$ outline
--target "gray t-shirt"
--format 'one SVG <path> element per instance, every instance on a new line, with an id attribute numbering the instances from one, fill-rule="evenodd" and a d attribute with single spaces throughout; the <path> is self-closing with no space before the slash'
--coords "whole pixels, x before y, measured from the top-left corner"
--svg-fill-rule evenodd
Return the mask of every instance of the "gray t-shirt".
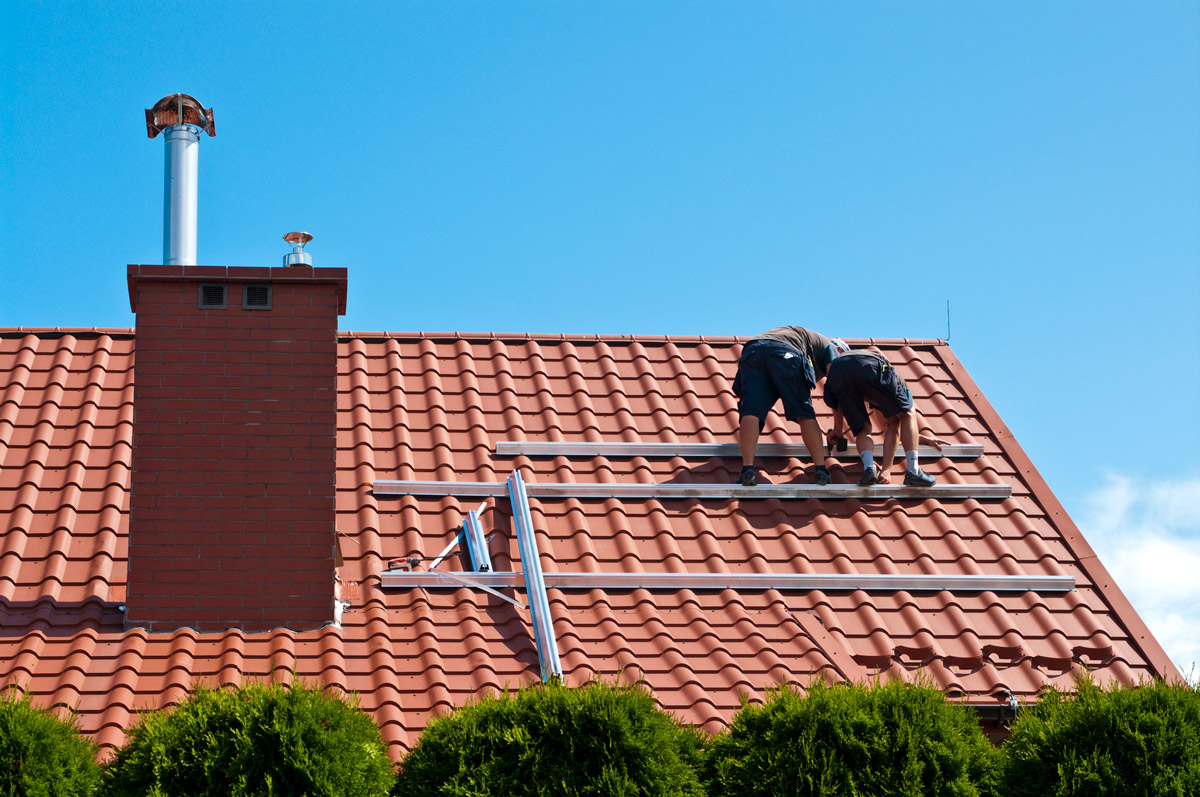
<path id="1" fill-rule="evenodd" d="M 797 350 L 808 357 L 812 363 L 818 380 L 826 375 L 827 370 L 830 360 L 825 347 L 833 345 L 830 339 L 806 328 L 795 326 L 782 326 L 770 330 L 757 336 L 756 339 L 767 339 L 783 343 Z"/>

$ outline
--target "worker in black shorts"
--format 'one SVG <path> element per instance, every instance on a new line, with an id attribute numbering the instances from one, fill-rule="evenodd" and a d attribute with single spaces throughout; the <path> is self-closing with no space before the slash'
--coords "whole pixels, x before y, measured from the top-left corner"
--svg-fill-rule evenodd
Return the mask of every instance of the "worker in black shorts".
<path id="1" fill-rule="evenodd" d="M 918 445 L 932 448 L 940 452 L 948 443 L 937 436 L 928 426 L 915 404 L 910 412 L 914 414 L 919 432 L 917 440 Z M 887 484 L 890 480 L 891 461 L 885 461 L 881 458 L 874 463 L 877 471 L 877 484 Z M 888 429 L 888 422 L 878 408 L 871 406 L 871 419 L 878 429 Z M 890 447 L 885 434 L 885 449 Z M 890 445 L 894 445 L 895 440 L 894 435 Z"/>
<path id="2" fill-rule="evenodd" d="M 773 329 L 751 340 L 743 348 L 732 390 L 739 399 L 739 444 L 743 463 L 737 482 L 747 487 L 756 485 L 754 462 L 758 439 L 768 414 L 776 402 L 782 398 L 785 418 L 799 423 L 804 442 L 817 465 L 814 480 L 817 485 L 828 485 L 832 479 L 825 465 L 822 435 L 811 401 L 811 392 L 840 351 L 850 350 L 844 342 L 826 337 L 802 327 L 787 326 Z"/>
<path id="3" fill-rule="evenodd" d="M 862 459 L 864 471 L 858 485 L 869 486 L 880 481 L 879 470 L 873 461 L 874 444 L 871 436 L 872 426 L 867 404 L 878 409 L 887 421 L 882 460 L 886 467 L 892 462 L 898 435 L 904 447 L 906 459 L 905 486 L 930 487 L 937 480 L 920 469 L 916 455 L 919 438 L 918 421 L 910 390 L 879 349 L 873 347 L 866 350 L 857 350 L 838 357 L 829 367 L 824 392 L 824 402 L 835 411 L 834 424 L 828 435 L 830 442 L 842 436 L 844 423 L 855 436 L 856 445 Z"/>

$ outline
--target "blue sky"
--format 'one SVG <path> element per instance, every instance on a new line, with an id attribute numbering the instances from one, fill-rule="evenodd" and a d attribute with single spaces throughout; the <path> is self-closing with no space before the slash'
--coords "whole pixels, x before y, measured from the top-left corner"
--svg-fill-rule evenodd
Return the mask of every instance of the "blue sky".
<path id="1" fill-rule="evenodd" d="M 798 324 L 843 337 L 945 338 L 950 301 L 950 344 L 1181 668 L 1200 658 L 1200 310 L 1200 7 L 1195 2 L 821 3 L 786 2 L 31 3 L 0 4 L 0 275 L 0 326 L 131 326 L 124 265 L 161 262 L 163 143 L 145 137 L 143 110 L 168 93 L 187 92 L 215 109 L 217 137 L 200 143 L 199 261 L 208 265 L 278 265 L 285 231 L 309 230 L 316 264 L 351 269 L 345 329 L 747 335 L 781 324 Z"/>

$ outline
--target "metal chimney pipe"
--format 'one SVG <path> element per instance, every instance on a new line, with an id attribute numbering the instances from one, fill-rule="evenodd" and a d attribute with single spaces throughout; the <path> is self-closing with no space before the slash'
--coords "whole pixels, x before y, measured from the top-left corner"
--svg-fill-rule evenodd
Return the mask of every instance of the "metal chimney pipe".
<path id="1" fill-rule="evenodd" d="M 169 127 L 164 134 L 165 144 L 164 216 L 163 239 L 163 264 L 168 265 L 196 265 L 196 251 L 198 190 L 198 155 L 199 131 L 191 125 L 182 124 Z"/>
<path id="2" fill-rule="evenodd" d="M 293 251 L 283 257 L 283 266 L 288 267 L 312 267 L 313 259 L 311 254 L 303 251 L 303 247 L 314 238 L 308 232 L 291 232 L 282 237 L 285 241 L 293 245 Z"/>
<path id="3" fill-rule="evenodd" d="M 216 135 L 212 108 L 205 109 L 196 99 L 184 94 L 175 94 L 164 98 L 146 111 L 148 137 L 153 138 L 163 131 L 166 146 L 165 153 L 163 264 L 168 265 L 196 265 L 198 188 L 198 149 L 200 133 L 207 132 L 210 137 Z"/>

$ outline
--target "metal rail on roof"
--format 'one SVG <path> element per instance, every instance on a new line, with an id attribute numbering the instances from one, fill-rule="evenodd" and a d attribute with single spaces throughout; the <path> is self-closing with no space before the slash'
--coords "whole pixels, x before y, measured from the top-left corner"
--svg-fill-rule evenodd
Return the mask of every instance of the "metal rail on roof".
<path id="1" fill-rule="evenodd" d="M 741 456 L 738 444 L 694 443 L 551 441 L 518 441 L 506 440 L 496 442 L 496 455 L 501 456 L 519 456 L 543 457 L 560 456 L 583 458 L 602 456 L 613 458 L 630 457 L 663 458 L 679 457 L 692 459 Z M 979 444 L 948 444 L 939 449 L 923 445 L 917 450 L 922 459 L 948 458 L 953 459 L 974 459 L 983 455 L 983 446 Z M 809 458 L 808 448 L 802 444 L 762 444 L 757 447 L 756 454 L 761 457 L 770 458 L 790 457 Z M 852 441 L 846 451 L 838 451 L 833 455 L 840 460 L 855 460 L 859 455 Z M 881 445 L 874 450 L 877 456 L 881 455 Z"/>
<path id="2" fill-rule="evenodd" d="M 480 508 L 468 512 L 464 519 L 464 534 L 473 571 L 492 571 L 492 565 L 484 536 L 480 519 L 480 513 L 485 505 L 481 504 Z"/>
<path id="3" fill-rule="evenodd" d="M 1065 592 L 1075 590 L 1075 580 L 1073 576 L 1024 575 L 855 574 L 631 572 L 541 572 L 544 588 L 567 590 L 623 590 L 638 589 L 661 590 L 766 590 L 892 591 L 1011 592 Z M 481 585 L 497 588 L 522 586 L 522 572 L 448 573 L 441 571 L 384 571 L 381 586 L 393 588 L 434 587 L 458 587 L 464 575 Z M 530 604 L 535 604 L 531 593 Z"/>
<path id="4" fill-rule="evenodd" d="M 376 480 L 372 487 L 372 493 L 377 496 L 396 495 L 444 496 L 467 497 L 504 497 L 508 495 L 506 483 L 497 482 L 448 481 Z"/>
<path id="5" fill-rule="evenodd" d="M 519 471 L 514 471 L 506 482 L 512 506 L 525 586 L 529 602 L 531 617 L 543 682 L 553 677 L 561 677 L 562 671 L 539 554 L 524 482 Z M 487 574 L 477 574 L 476 578 L 484 579 Z"/>
<path id="6" fill-rule="evenodd" d="M 459 543 L 463 538 L 465 533 L 465 529 L 459 532 L 446 546 L 430 563 L 429 567 L 432 571 L 442 562 Z"/>
<path id="7" fill-rule="evenodd" d="M 851 498 L 864 499 L 1003 499 L 1011 497 L 1012 487 L 1006 484 L 938 484 L 931 487 L 906 487 L 902 485 L 877 485 L 866 487 L 848 484 L 818 486 L 813 484 L 764 484 L 749 488 L 733 484 L 592 483 L 531 483 L 526 486 L 527 496 L 547 499 L 575 497 L 579 498 L 742 499 L 821 499 L 838 500 Z M 377 496 L 395 495 L 472 497 L 477 496 L 503 496 L 507 494 L 506 485 L 497 482 L 437 481 L 408 481 L 376 480 L 372 492 Z"/>
<path id="8" fill-rule="evenodd" d="M 498 591 L 498 589 L 479 579 L 480 574 L 476 572 L 430 571 L 425 571 L 420 574 L 425 575 L 432 573 L 437 573 L 446 586 L 463 586 L 481 590 L 515 606 L 519 609 L 527 608 L 525 604 Z M 394 571 L 398 572 L 412 572 L 410 571 Z"/>

